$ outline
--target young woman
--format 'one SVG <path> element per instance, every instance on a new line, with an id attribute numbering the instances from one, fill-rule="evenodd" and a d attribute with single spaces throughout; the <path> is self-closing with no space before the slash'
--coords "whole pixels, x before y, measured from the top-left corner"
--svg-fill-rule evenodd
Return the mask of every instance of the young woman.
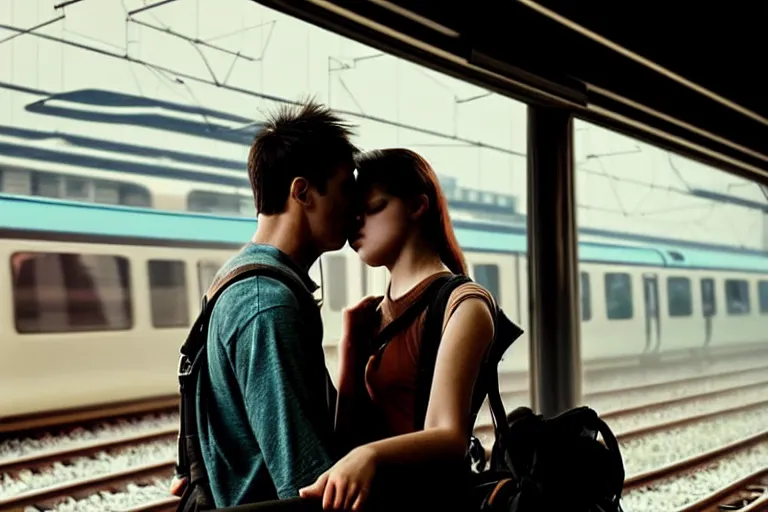
<path id="1" fill-rule="evenodd" d="M 350 240 L 351 246 L 366 264 L 374 267 L 385 266 L 390 272 L 390 281 L 384 298 L 368 298 L 344 312 L 344 335 L 340 341 L 340 363 L 337 431 L 341 439 L 349 438 L 363 429 L 375 440 L 352 449 L 313 484 L 300 490 L 301 497 L 322 497 L 324 510 L 358 510 L 366 502 L 376 474 L 386 473 L 387 491 L 374 493 L 381 498 L 389 497 L 396 510 L 403 510 L 415 502 L 413 492 L 418 492 L 426 502 L 434 505 L 434 485 L 451 487 L 440 477 L 428 484 L 432 471 L 414 468 L 443 468 L 463 463 L 471 434 L 469 426 L 471 397 L 482 360 L 494 336 L 493 299 L 489 292 L 475 283 L 462 284 L 451 294 L 446 308 L 443 328 L 423 431 L 415 431 L 414 404 L 418 358 L 425 312 L 394 337 L 383 350 L 371 354 L 367 349 L 372 337 L 382 328 L 405 311 L 435 279 L 452 274 L 467 274 L 466 265 L 451 226 L 447 205 L 434 172 L 422 157 L 407 149 L 386 149 L 367 154 L 358 159 L 358 187 L 361 200 L 360 229 Z M 370 426 L 361 397 L 378 414 L 376 433 Z M 457 506 L 447 488 L 439 492 L 444 500 Z M 379 498 L 373 498 L 370 504 L 379 505 Z"/>

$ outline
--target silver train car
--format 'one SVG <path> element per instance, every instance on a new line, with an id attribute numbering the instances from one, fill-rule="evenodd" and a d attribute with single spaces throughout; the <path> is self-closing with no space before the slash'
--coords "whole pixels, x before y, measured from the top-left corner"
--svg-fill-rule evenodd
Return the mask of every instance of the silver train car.
<path id="1" fill-rule="evenodd" d="M 0 389 L 11 391 L 0 394 L 0 418 L 173 394 L 177 393 L 176 367 L 179 348 L 199 310 L 200 298 L 219 266 L 248 241 L 256 226 L 256 219 L 81 202 L 0 193 L 0 262 L 0 341 Z M 582 333 L 581 357 L 587 366 L 677 354 L 718 353 L 768 346 L 768 257 L 762 253 L 713 246 L 639 243 L 617 233 L 598 240 L 579 240 Z M 457 237 L 464 250 L 472 277 L 492 292 L 510 317 L 524 327 L 528 325 L 526 239 L 524 230 L 499 224 L 454 220 Z M 386 270 L 368 268 L 347 248 L 323 256 L 310 272 L 321 285 L 327 365 L 334 376 L 342 309 L 369 294 L 383 294 L 386 283 Z M 526 371 L 529 359 L 527 334 L 512 347 L 502 363 L 502 371 Z"/>

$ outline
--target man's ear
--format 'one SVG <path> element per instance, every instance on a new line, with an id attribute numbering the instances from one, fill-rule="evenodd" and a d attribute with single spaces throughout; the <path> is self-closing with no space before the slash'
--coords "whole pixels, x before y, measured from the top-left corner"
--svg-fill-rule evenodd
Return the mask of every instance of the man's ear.
<path id="1" fill-rule="evenodd" d="M 428 210 L 430 205 L 429 203 L 429 199 L 426 194 L 421 194 L 414 198 L 411 204 L 411 209 L 412 211 L 410 217 L 413 221 L 420 219 Z"/>
<path id="2" fill-rule="evenodd" d="M 303 206 L 311 206 L 312 200 L 312 196 L 310 193 L 310 188 L 308 180 L 302 177 L 297 177 L 292 180 L 290 191 L 290 197 Z"/>

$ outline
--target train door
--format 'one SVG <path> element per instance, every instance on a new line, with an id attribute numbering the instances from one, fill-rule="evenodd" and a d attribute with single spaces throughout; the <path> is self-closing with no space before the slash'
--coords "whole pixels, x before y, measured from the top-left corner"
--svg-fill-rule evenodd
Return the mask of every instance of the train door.
<path id="1" fill-rule="evenodd" d="M 655 342 L 653 351 L 658 352 L 660 348 L 661 338 L 660 313 L 658 283 L 658 276 L 655 274 L 643 274 L 643 286 L 645 310 L 646 344 L 643 352 L 646 353 L 650 352 L 652 343 Z"/>
<path id="2" fill-rule="evenodd" d="M 712 324 L 713 318 L 716 312 L 715 297 L 715 287 L 713 278 L 703 278 L 700 280 L 702 307 L 702 313 L 704 320 L 704 325 L 705 333 L 703 346 L 708 347 L 711 341 L 712 335 Z"/>

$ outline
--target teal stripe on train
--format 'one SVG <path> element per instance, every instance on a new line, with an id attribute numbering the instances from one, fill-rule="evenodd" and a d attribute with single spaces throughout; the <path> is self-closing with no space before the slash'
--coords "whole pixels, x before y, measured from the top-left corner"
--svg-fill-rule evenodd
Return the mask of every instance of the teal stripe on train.
<path id="1" fill-rule="evenodd" d="M 0 228 L 150 239 L 170 241 L 221 243 L 241 246 L 249 240 L 255 229 L 255 218 L 223 216 L 184 212 L 170 212 L 141 208 L 93 204 L 36 197 L 8 195 L 0 193 Z M 713 269 L 768 273 L 768 254 L 749 250 L 685 247 L 670 240 L 669 244 L 641 244 L 622 240 L 620 233 L 594 241 L 579 241 L 579 260 L 585 262 L 590 262 L 692 269 Z M 460 221 L 455 223 L 457 237 L 464 250 L 498 253 L 525 253 L 528 239 L 519 229 L 496 224 L 488 228 L 481 222 Z"/>

